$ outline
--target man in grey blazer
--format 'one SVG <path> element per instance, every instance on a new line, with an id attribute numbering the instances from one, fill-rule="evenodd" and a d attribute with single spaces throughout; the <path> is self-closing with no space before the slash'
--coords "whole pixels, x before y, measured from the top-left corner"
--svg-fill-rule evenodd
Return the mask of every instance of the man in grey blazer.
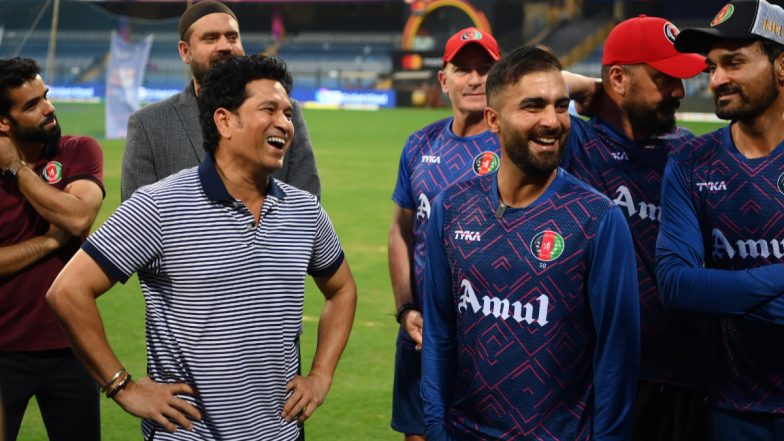
<path id="1" fill-rule="evenodd" d="M 138 187 L 153 183 L 180 170 L 200 164 L 204 157 L 203 138 L 199 117 L 197 97 L 202 80 L 212 65 L 233 56 L 244 55 L 236 15 L 222 3 L 210 0 L 197 3 L 188 8 L 181 17 L 179 24 L 180 41 L 178 47 L 183 62 L 191 67 L 192 79 L 183 91 L 163 101 L 146 106 L 131 115 L 128 122 L 127 139 L 122 164 L 121 187 L 121 200 L 127 200 Z M 301 109 L 294 101 L 292 120 L 295 130 L 291 146 L 285 157 L 282 168 L 271 176 L 320 197 L 320 183 L 310 139 Z"/>

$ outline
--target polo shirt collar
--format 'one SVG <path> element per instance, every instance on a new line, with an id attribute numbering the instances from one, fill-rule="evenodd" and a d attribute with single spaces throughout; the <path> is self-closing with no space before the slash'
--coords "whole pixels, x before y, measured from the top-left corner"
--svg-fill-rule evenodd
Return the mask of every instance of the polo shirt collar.
<path id="1" fill-rule="evenodd" d="M 207 154 L 198 168 L 198 173 L 200 182 L 207 198 L 214 201 L 225 201 L 232 202 L 234 199 L 227 190 L 216 169 L 212 154 Z M 281 200 L 285 198 L 286 194 L 284 190 L 280 186 L 277 180 L 270 177 L 267 191 L 267 195 Z"/>

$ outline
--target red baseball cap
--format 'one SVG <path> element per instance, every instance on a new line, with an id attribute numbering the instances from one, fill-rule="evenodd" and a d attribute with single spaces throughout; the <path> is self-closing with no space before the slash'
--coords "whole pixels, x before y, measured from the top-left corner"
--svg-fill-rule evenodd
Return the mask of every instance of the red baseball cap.
<path id="1" fill-rule="evenodd" d="M 663 73 L 676 78 L 689 78 L 697 75 L 706 69 L 705 58 L 699 54 L 691 53 L 680 53 L 675 48 L 674 43 L 679 31 L 675 25 L 662 18 L 641 15 L 622 22 L 613 28 L 606 40 L 603 53 L 602 64 L 607 65 L 619 64 L 623 65 L 638 64 L 646 64 Z"/>
<path id="2" fill-rule="evenodd" d="M 498 61 L 501 57 L 499 48 L 496 40 L 490 33 L 481 31 L 473 26 L 459 31 L 449 38 L 446 44 L 443 59 L 442 67 L 452 60 L 457 54 L 461 50 L 468 44 L 477 44 L 483 48 L 493 60 Z"/>

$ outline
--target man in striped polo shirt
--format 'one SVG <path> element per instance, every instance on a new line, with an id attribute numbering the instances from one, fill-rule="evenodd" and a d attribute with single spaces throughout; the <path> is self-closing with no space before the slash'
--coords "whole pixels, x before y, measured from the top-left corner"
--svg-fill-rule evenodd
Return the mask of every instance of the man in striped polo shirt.
<path id="1" fill-rule="evenodd" d="M 206 77 L 199 103 L 207 155 L 200 166 L 187 169 L 136 192 L 92 235 L 55 282 L 46 298 L 61 320 L 75 350 L 104 391 L 130 413 L 143 418 L 144 438 L 159 440 L 190 439 L 296 440 L 300 434 L 296 421 L 305 421 L 324 400 L 352 325 L 356 302 L 356 287 L 331 222 L 314 196 L 269 177 L 280 167 L 293 135 L 290 94 L 292 79 L 283 62 L 271 57 L 235 57 L 215 66 Z M 134 383 L 109 347 L 94 300 L 119 280 L 123 282 L 135 271 L 139 274 L 147 310 L 148 376 Z M 296 376 L 299 363 L 295 341 L 302 325 L 305 273 L 311 274 L 327 300 L 320 319 L 318 345 L 309 375 Z"/>

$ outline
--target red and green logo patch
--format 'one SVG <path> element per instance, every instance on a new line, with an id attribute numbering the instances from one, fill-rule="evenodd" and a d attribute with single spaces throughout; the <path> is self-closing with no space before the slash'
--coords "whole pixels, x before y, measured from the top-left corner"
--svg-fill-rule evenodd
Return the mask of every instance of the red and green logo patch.
<path id="1" fill-rule="evenodd" d="M 500 161 L 499 156 L 493 152 L 488 151 L 481 153 L 474 158 L 473 165 L 473 169 L 476 175 L 481 176 L 497 171 L 499 167 Z"/>
<path id="2" fill-rule="evenodd" d="M 726 4 L 716 15 L 711 22 L 709 26 L 716 26 L 726 21 L 731 17 L 734 12 L 734 6 L 731 4 Z"/>
<path id="3" fill-rule="evenodd" d="M 42 172 L 42 177 L 50 184 L 56 184 L 62 180 L 62 163 L 55 161 L 51 161 L 47 163 Z"/>
<path id="4" fill-rule="evenodd" d="M 565 247 L 563 237 L 557 232 L 547 230 L 538 234 L 531 240 L 530 248 L 533 255 L 539 260 L 547 262 L 552 261 L 560 257 L 563 252 Z"/>

